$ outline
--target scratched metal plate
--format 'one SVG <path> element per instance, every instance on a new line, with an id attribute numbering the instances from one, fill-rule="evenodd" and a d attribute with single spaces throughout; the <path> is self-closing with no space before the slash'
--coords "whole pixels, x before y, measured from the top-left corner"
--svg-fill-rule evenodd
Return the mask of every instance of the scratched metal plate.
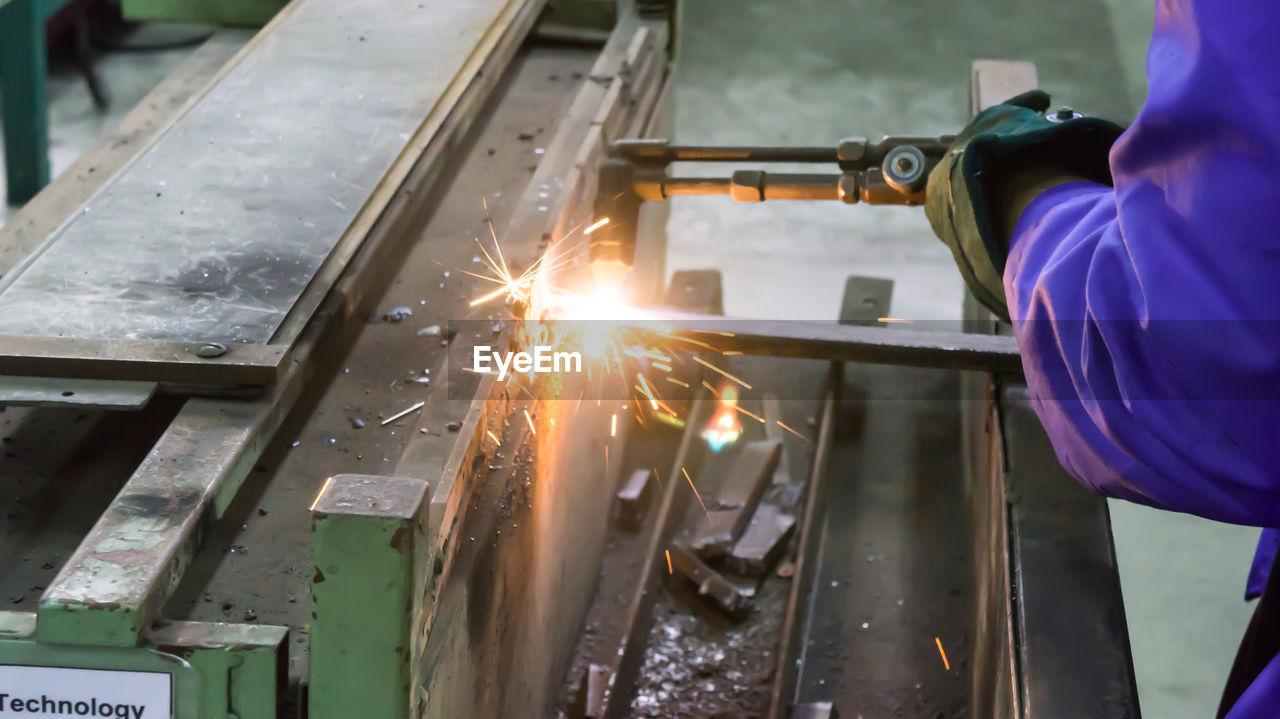
<path id="1" fill-rule="evenodd" d="M 0 335 L 268 343 L 352 221 L 500 13 L 507 0 L 408 2 L 397 0 L 307 0 L 301 3 L 160 139 L 91 200 L 0 284 Z"/>

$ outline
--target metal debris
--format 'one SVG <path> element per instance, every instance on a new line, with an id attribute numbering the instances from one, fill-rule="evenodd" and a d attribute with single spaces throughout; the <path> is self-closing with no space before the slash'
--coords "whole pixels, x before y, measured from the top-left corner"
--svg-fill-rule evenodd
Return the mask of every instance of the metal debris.
<path id="1" fill-rule="evenodd" d="M 633 472 L 624 486 L 617 492 L 618 508 L 617 520 L 619 524 L 625 528 L 635 531 L 641 527 L 650 509 L 656 490 L 653 469 L 638 469 Z"/>
<path id="2" fill-rule="evenodd" d="M 365 422 L 362 418 L 351 418 L 351 426 L 356 429 L 364 428 Z"/>
<path id="3" fill-rule="evenodd" d="M 676 572 L 698 586 L 698 595 L 708 599 L 719 609 L 734 618 L 742 618 L 747 612 L 747 598 L 731 583 L 704 563 L 685 545 L 677 542 L 670 546 L 671 560 Z"/>
<path id="4" fill-rule="evenodd" d="M 735 544 L 726 561 L 726 566 L 735 573 L 754 577 L 763 576 L 781 557 L 796 525 L 796 518 L 772 505 L 764 504 L 759 506 L 741 539 Z"/>
<path id="5" fill-rule="evenodd" d="M 384 426 L 392 422 L 420 409 L 425 405 L 425 401 L 420 401 L 405 409 L 383 420 L 380 424 Z"/>
<path id="6" fill-rule="evenodd" d="M 387 310 L 383 315 L 383 319 L 388 322 L 399 322 L 413 314 L 412 308 L 405 306 L 396 306 Z"/>
<path id="7" fill-rule="evenodd" d="M 729 475 L 716 498 L 717 511 L 710 512 L 699 523 L 691 545 L 699 554 L 708 559 L 725 556 L 742 537 L 765 489 L 769 484 L 779 464 L 782 444 L 780 440 L 759 440 L 745 444 L 731 465 Z"/>

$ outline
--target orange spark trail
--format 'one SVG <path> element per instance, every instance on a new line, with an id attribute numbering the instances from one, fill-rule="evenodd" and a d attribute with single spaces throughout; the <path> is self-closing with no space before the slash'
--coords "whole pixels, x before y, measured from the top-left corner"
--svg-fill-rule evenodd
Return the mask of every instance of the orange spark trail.
<path id="1" fill-rule="evenodd" d="M 681 470 L 687 480 L 704 512 L 709 520 L 710 520 L 709 512 L 705 506 L 693 482 L 686 469 L 682 466 Z"/>
<path id="2" fill-rule="evenodd" d="M 638 372 L 637 377 L 639 383 L 643 389 L 643 393 L 649 400 L 653 409 L 656 410 L 658 407 L 658 402 L 648 384 L 643 374 Z"/>
<path id="3" fill-rule="evenodd" d="M 501 443 L 499 439 L 492 431 L 486 429 L 486 432 L 490 438 L 494 441 L 496 445 L 501 446 Z"/>
<path id="4" fill-rule="evenodd" d="M 669 571 L 669 574 L 673 574 L 674 572 L 669 550 L 665 550 L 665 553 Z"/>
<path id="5" fill-rule="evenodd" d="M 535 436 L 537 434 L 536 429 L 529 413 L 527 409 L 524 409 L 523 412 L 525 418 L 532 432 Z"/>
<path id="6" fill-rule="evenodd" d="M 765 419 L 746 410 L 740 406 L 734 405 L 734 409 L 741 413 L 746 415 L 755 420 L 763 424 L 765 423 Z"/>
<path id="7" fill-rule="evenodd" d="M 780 420 L 776 420 L 776 424 L 791 433 L 808 443 L 812 444 L 810 439 L 802 435 L 791 428 Z"/>
<path id="8" fill-rule="evenodd" d="M 944 663 L 944 667 L 946 671 L 950 670 L 949 662 L 942 644 L 939 637 L 935 637 L 935 641 L 936 643 L 942 659 Z"/>
<path id="9" fill-rule="evenodd" d="M 695 355 L 691 358 L 696 362 L 720 374 L 747 389 L 752 389 L 751 385 L 737 377 Z"/>
<path id="10" fill-rule="evenodd" d="M 660 476 L 656 467 L 653 467 L 652 470 L 655 478 L 658 482 L 661 491 L 662 489 L 662 484 Z"/>
<path id="11" fill-rule="evenodd" d="M 587 227 L 583 232 L 584 235 L 588 235 L 603 226 L 609 223 L 610 219 L 606 217 L 601 219 Z"/>
<path id="12" fill-rule="evenodd" d="M 615 413 L 611 418 L 611 437 L 616 437 L 617 425 L 617 416 Z"/>

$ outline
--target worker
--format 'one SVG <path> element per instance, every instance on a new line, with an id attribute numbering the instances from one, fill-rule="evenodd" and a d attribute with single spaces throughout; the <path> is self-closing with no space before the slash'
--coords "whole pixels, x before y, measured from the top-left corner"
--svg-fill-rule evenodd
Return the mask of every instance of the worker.
<path id="1" fill-rule="evenodd" d="M 1262 595 L 1228 678 L 1218 717 L 1245 719 L 1280 717 L 1280 567 L 1273 566 L 1280 529 L 1280 182 L 1280 3 L 1255 0 L 1159 0 L 1147 59 L 1148 97 L 1129 128 L 1090 118 L 1060 120 L 1044 93 L 1032 92 L 981 112 L 929 175 L 926 211 L 934 230 L 951 249 L 969 288 L 980 301 L 1013 324 L 1032 402 L 1063 466 L 1086 487 L 1101 495 L 1263 529 L 1247 585 L 1247 597 Z"/>

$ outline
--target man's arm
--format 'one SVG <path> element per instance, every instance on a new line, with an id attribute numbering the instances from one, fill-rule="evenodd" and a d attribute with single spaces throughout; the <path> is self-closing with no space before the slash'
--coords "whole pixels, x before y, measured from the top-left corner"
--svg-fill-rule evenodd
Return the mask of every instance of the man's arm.
<path id="1" fill-rule="evenodd" d="M 1141 114 L 1111 150 L 1113 188 L 1081 181 L 1055 185 L 1031 200 L 1013 228 L 1003 286 L 1036 409 L 1065 468 L 1101 494 L 1242 524 L 1280 526 L 1280 71 L 1280 4 L 1255 0 L 1161 0 L 1148 59 L 1149 95 Z"/>

